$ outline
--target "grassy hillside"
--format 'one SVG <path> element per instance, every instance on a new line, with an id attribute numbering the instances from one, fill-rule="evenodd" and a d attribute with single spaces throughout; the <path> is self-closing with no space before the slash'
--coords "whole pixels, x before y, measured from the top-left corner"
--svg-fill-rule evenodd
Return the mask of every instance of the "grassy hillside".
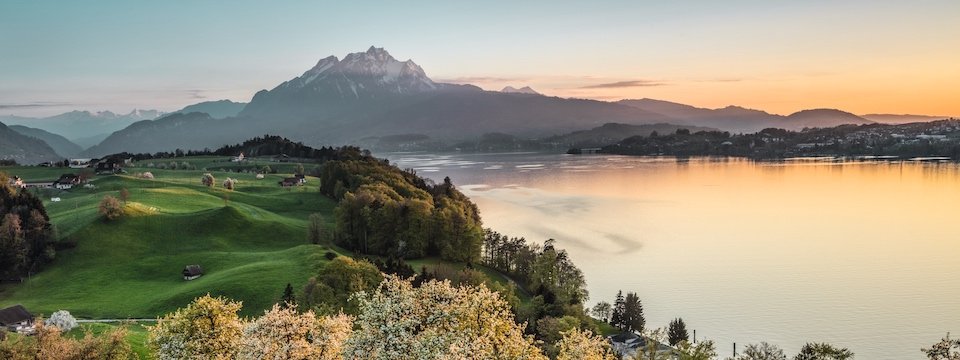
<path id="1" fill-rule="evenodd" d="M 59 250 L 53 264 L 21 285 L 3 285 L 0 289 L 0 307 L 20 303 L 35 313 L 48 314 L 64 308 L 78 317 L 97 318 L 152 318 L 183 306 L 202 294 L 224 295 L 243 302 L 245 315 L 256 314 L 276 302 L 288 281 L 298 290 L 325 260 L 322 255 L 328 250 L 306 241 L 307 216 L 316 212 L 325 213 L 330 221 L 335 204 L 317 191 L 317 180 L 311 178 L 307 186 L 288 189 L 281 189 L 276 183 L 296 164 L 281 164 L 280 173 L 257 180 L 254 174 L 210 171 L 217 178 L 217 187 L 209 188 L 200 185 L 201 170 L 128 169 L 132 172 L 150 170 L 155 176 L 154 180 L 137 179 L 131 176 L 102 176 L 94 178 L 95 189 L 77 188 L 68 191 L 44 190 L 41 194 L 62 242 L 76 244 L 75 248 Z M 115 222 L 104 222 L 97 214 L 97 204 L 106 194 L 116 196 L 125 187 L 130 193 L 124 217 Z M 23 176 L 26 181 L 52 179 L 69 170 L 31 167 L 0 168 L 11 175 Z M 207 274 L 194 281 L 183 281 L 180 272 L 187 264 L 201 264 Z M 227 176 L 239 180 L 236 191 L 221 189 L 220 184 Z M 185 159 L 205 165 L 225 159 Z M 61 202 L 50 202 L 51 197 L 61 197 Z"/>

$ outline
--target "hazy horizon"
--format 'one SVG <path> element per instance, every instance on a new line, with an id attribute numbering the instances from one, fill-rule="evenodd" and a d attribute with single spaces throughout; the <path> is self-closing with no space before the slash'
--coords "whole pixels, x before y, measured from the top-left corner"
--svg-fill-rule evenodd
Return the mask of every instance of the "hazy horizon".
<path id="1" fill-rule="evenodd" d="M 128 3 L 114 0 L 90 4 L 17 1 L 0 3 L 0 79 L 0 115 L 46 116 L 73 110 L 128 112 L 134 108 L 170 111 L 201 101 L 225 99 L 247 102 L 257 90 L 269 89 L 302 73 L 323 57 L 361 51 L 372 45 L 385 48 L 399 60 L 412 59 L 437 81 L 475 84 L 487 90 L 529 86 L 547 95 L 605 100 L 652 98 L 711 108 L 735 105 L 782 114 L 813 108 L 836 108 L 858 114 L 875 113 L 941 115 L 960 115 L 960 100 L 949 85 L 960 80 L 960 48 L 951 45 L 960 35 L 960 28 L 953 25 L 960 3 L 943 0 L 906 3 L 855 1 L 838 4 L 826 1 L 781 4 L 757 1 L 660 3 L 648 2 L 606 2 L 602 4 L 489 2 L 482 4 L 425 3 L 414 7 L 398 4 L 368 5 L 314 2 L 261 3 L 242 1 L 224 5 L 198 2 Z"/>

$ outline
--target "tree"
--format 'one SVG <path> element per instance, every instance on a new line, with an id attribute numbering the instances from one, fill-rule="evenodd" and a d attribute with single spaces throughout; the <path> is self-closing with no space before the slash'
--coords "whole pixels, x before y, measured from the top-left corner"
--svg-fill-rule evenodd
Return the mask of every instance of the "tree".
<path id="1" fill-rule="evenodd" d="M 322 213 L 313 213 L 308 218 L 308 238 L 311 243 L 316 244 L 328 244 L 328 234 L 326 228 L 326 221 Z"/>
<path id="2" fill-rule="evenodd" d="M 317 317 L 311 310 L 299 315 L 293 308 L 286 308 L 275 304 L 272 309 L 264 312 L 262 316 L 253 320 L 244 326 L 238 353 L 237 359 L 298 360 L 318 359 L 325 360 L 343 359 L 342 348 L 346 340 L 352 332 L 352 319 L 344 314 L 328 317 Z"/>
<path id="3" fill-rule="evenodd" d="M 941 341 L 933 345 L 928 349 L 922 349 L 922 350 L 930 360 L 960 360 L 960 339 L 950 339 L 949 332 Z"/>
<path id="4" fill-rule="evenodd" d="M 292 286 L 289 282 L 285 288 L 282 296 L 279 303 L 281 307 L 286 308 L 291 308 L 296 309 L 297 305 Z"/>
<path id="5" fill-rule="evenodd" d="M 523 334 L 523 325 L 516 323 L 508 305 L 499 295 L 483 286 L 452 287 L 449 282 L 429 281 L 416 288 L 408 281 L 389 275 L 374 292 L 356 294 L 360 310 L 355 322 L 355 332 L 347 341 L 344 352 L 349 358 L 368 359 L 517 359 L 546 360 L 532 338 Z"/>
<path id="6" fill-rule="evenodd" d="M 125 188 L 122 188 L 119 192 L 119 198 L 121 202 L 122 200 L 123 205 L 125 206 L 130 196 L 130 192 Z"/>
<path id="7" fill-rule="evenodd" d="M 606 322 L 610 321 L 611 313 L 612 315 L 613 308 L 609 302 L 601 301 L 596 304 L 592 309 L 592 313 L 594 317 L 602 321 Z"/>
<path id="8" fill-rule="evenodd" d="M 57 326 L 48 326 L 42 320 L 34 322 L 34 335 L 30 338 L 21 337 L 0 342 L 0 359 L 9 360 L 34 360 L 38 359 L 51 360 L 98 359 L 121 360 L 139 359 L 125 338 L 127 333 L 125 327 L 119 327 L 112 331 L 94 336 L 91 332 L 87 332 L 83 338 L 77 339 L 67 336 L 62 336 L 62 332 Z"/>
<path id="9" fill-rule="evenodd" d="M 161 318 L 155 326 L 149 328 L 148 344 L 154 352 L 158 360 L 187 359 L 210 359 L 219 358 L 228 359 L 236 356 L 242 333 L 242 323 L 237 314 L 241 307 L 240 303 L 223 298 L 206 295 L 196 299 L 184 308 L 180 309 Z"/>
<path id="10" fill-rule="evenodd" d="M 595 335 L 588 331 L 582 331 L 577 328 L 564 332 L 562 339 L 555 345 L 559 350 L 556 360 L 615 360 L 619 358 L 612 350 L 610 344 L 605 338 Z"/>
<path id="11" fill-rule="evenodd" d="M 264 174 L 268 174 L 272 173 L 272 170 L 270 166 L 269 165 L 265 165 L 261 168 L 261 172 Z"/>
<path id="12" fill-rule="evenodd" d="M 60 310 L 55 312 L 45 321 L 45 325 L 50 326 L 54 326 L 58 328 L 61 332 L 67 332 L 71 330 L 77 326 L 77 321 L 68 311 Z"/>
<path id="13" fill-rule="evenodd" d="M 623 327 L 626 331 L 633 331 L 642 332 L 645 325 L 645 321 L 642 304 L 636 293 L 631 292 L 626 295 L 624 302 L 622 323 Z"/>
<path id="14" fill-rule="evenodd" d="M 624 321 L 624 311 L 625 301 L 623 295 L 622 290 L 619 290 L 616 296 L 615 301 L 611 315 L 611 319 L 610 321 L 612 325 L 623 331 L 625 330 Z"/>
<path id="15" fill-rule="evenodd" d="M 639 360 L 673 360 L 672 352 L 668 351 L 661 351 L 660 345 L 664 340 L 665 331 L 661 328 L 643 332 L 643 337 L 645 340 L 645 345 L 634 354 L 634 359 Z"/>
<path id="16" fill-rule="evenodd" d="M 107 195 L 100 201 L 98 213 L 102 216 L 111 221 L 120 218 L 123 214 L 123 206 L 118 199 L 110 195 Z"/>
<path id="17" fill-rule="evenodd" d="M 298 163 L 295 169 L 295 174 L 298 175 L 303 175 L 305 174 L 305 170 L 303 165 Z"/>
<path id="18" fill-rule="evenodd" d="M 209 187 L 213 187 L 215 183 L 215 179 L 213 175 L 209 173 L 205 173 L 202 177 L 201 179 L 201 183 L 206 186 Z"/>
<path id="19" fill-rule="evenodd" d="M 738 355 L 734 360 L 787 360 L 787 356 L 784 354 L 783 350 L 776 346 L 762 341 L 760 344 L 748 344 L 742 353 Z"/>
<path id="20" fill-rule="evenodd" d="M 837 347 L 827 343 L 807 343 L 802 348 L 800 352 L 794 359 L 797 360 L 841 360 L 852 359 L 854 354 L 849 349 Z"/>
<path id="21" fill-rule="evenodd" d="M 680 343 L 677 349 L 679 353 L 678 360 L 710 360 L 715 359 L 717 355 L 714 343 L 711 339 L 706 341 L 702 341 L 694 344 L 685 341 Z"/>
<path id="22" fill-rule="evenodd" d="M 228 177 L 228 178 L 224 180 L 223 184 L 223 188 L 229 190 L 234 190 L 234 188 L 236 184 L 236 180 Z"/>
<path id="23" fill-rule="evenodd" d="M 668 341 L 671 346 L 675 346 L 683 341 L 689 341 L 689 336 L 685 324 L 681 318 L 678 318 L 670 322 L 668 329 Z"/>
<path id="24" fill-rule="evenodd" d="M 323 314 L 338 313 L 342 311 L 353 315 L 357 310 L 357 303 L 350 300 L 351 295 L 357 292 L 373 290 L 383 279 L 383 275 L 376 266 L 365 260 L 357 260 L 344 256 L 335 258 L 324 265 L 319 271 L 317 276 L 308 280 L 301 295 L 300 305 L 306 309 L 313 309 L 317 312 Z"/>

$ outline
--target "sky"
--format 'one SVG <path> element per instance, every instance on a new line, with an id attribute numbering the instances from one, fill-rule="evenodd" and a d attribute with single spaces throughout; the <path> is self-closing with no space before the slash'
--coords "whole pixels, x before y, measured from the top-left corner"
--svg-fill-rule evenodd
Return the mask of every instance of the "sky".
<path id="1" fill-rule="evenodd" d="M 811 108 L 837 108 L 859 114 L 878 113 L 960 116 L 960 0 L 739 1 L 389 1 L 377 2 L 172 0 L 168 1 L 58 1 L 0 0 L 0 115 L 45 116 L 76 109 L 127 112 L 135 108 L 170 111 L 201 101 L 224 99 L 248 102 L 256 91 L 271 88 L 303 73 L 323 57 L 363 51 L 372 46 L 383 47 L 400 60 L 413 59 L 433 80 L 473 84 L 489 90 L 528 85 L 547 95 L 612 101 L 627 98 L 653 98 L 712 108 L 736 105 L 784 114 Z"/>

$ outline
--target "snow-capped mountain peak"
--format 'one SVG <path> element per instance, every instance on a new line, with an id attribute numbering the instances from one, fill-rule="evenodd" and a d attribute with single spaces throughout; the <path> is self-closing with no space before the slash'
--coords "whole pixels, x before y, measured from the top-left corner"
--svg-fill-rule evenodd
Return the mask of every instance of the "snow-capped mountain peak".
<path id="1" fill-rule="evenodd" d="M 397 93 L 407 93 L 434 90 L 438 88 L 437 84 L 427 77 L 423 69 L 411 60 L 399 62 L 384 49 L 371 46 L 367 51 L 347 54 L 341 61 L 335 56 L 330 56 L 322 59 L 312 68 L 299 77 L 285 83 L 281 87 L 328 89 L 335 89 L 341 95 L 351 95 L 359 98 L 364 93 L 374 92 L 381 90 Z"/>

